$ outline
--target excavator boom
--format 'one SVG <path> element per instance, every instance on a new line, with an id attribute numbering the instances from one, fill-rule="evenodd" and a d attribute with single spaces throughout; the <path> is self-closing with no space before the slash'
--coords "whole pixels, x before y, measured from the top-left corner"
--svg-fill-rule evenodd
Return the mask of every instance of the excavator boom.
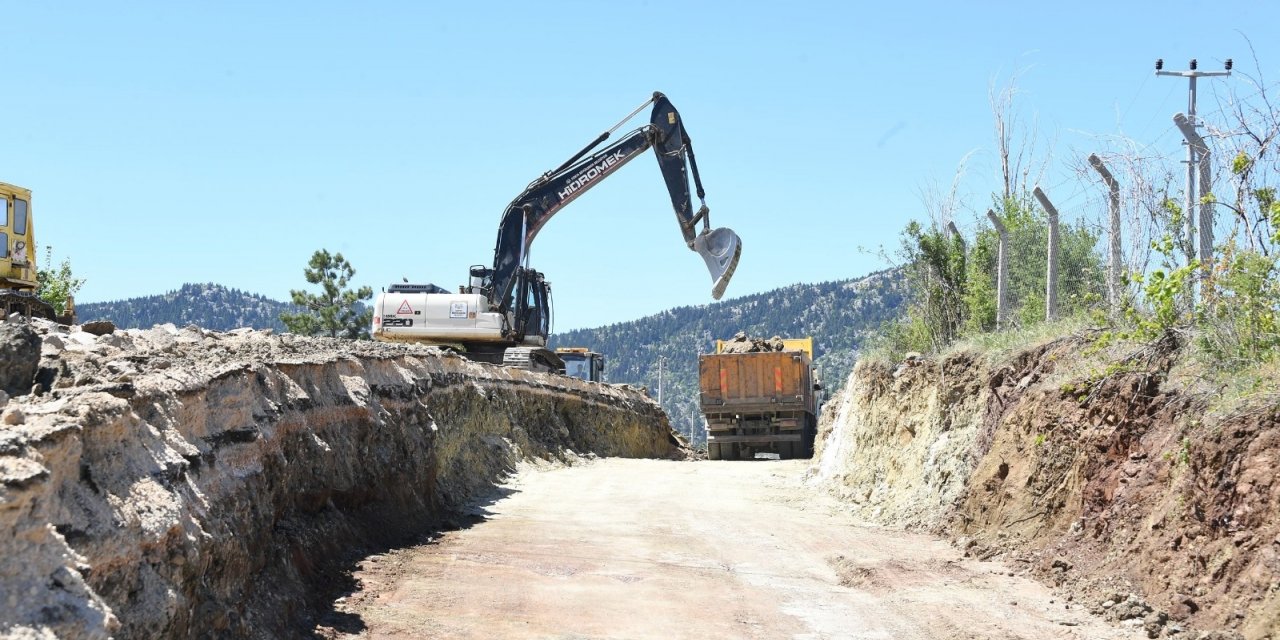
<path id="1" fill-rule="evenodd" d="M 653 103 L 649 124 L 631 132 L 615 143 L 591 155 L 585 155 L 608 138 L 612 130 L 606 132 L 559 167 L 544 174 L 509 204 L 500 223 L 492 273 L 492 301 L 505 310 L 510 308 L 516 273 L 537 234 L 554 214 L 650 147 L 654 149 L 686 245 L 704 259 L 713 281 L 713 298 L 719 299 L 723 294 L 741 256 L 741 239 L 729 228 L 710 229 L 709 214 L 691 142 L 679 114 L 664 94 L 656 91 L 648 103 Z M 691 171 L 701 207 L 694 212 L 689 185 Z M 701 234 L 696 230 L 699 222 L 704 226 Z"/>

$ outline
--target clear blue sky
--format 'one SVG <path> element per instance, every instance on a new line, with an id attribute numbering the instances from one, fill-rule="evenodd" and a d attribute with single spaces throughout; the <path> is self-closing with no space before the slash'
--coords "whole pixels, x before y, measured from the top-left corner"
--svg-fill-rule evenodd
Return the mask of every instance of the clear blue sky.
<path id="1" fill-rule="evenodd" d="M 499 217 L 507 203 L 538 175 L 558 164 L 659 89 L 681 110 L 700 162 L 714 224 L 734 228 L 745 241 L 742 262 L 726 298 L 791 284 L 854 277 L 886 266 L 871 248 L 892 244 L 908 219 L 924 215 L 920 192 L 932 184 L 946 185 L 968 153 L 962 226 L 987 205 L 997 177 L 988 89 L 1018 71 L 1018 114 L 1052 141 L 1051 174 L 1064 176 L 1069 156 L 1122 132 L 1173 156 L 1180 152 L 1171 114 L 1185 108 L 1186 81 L 1152 75 L 1157 56 L 1179 70 L 1193 57 L 1214 70 L 1228 57 L 1253 70 L 1246 38 L 1252 40 L 1264 73 L 1277 74 L 1279 8 L 1269 2 L 887 2 L 650 2 L 503 2 L 57 3 L 3 2 L 6 28 L 0 39 L 7 97 L 1 102 L 0 180 L 33 188 L 38 238 L 88 280 L 77 300 L 91 302 L 162 293 L 186 282 L 215 282 L 279 299 L 303 285 L 302 268 L 316 248 L 342 252 L 375 290 L 402 277 L 455 288 L 472 264 L 489 264 Z M 557 215 L 538 237 L 531 259 L 554 282 L 558 330 L 624 321 L 674 306 L 709 303 L 710 281 L 698 256 L 684 248 L 655 161 L 640 158 Z M 1070 177 L 1048 184 L 1065 216 L 1101 203 Z M 1205 82 L 1200 111 L 1212 111 L 1213 94 L 1234 80 Z"/>

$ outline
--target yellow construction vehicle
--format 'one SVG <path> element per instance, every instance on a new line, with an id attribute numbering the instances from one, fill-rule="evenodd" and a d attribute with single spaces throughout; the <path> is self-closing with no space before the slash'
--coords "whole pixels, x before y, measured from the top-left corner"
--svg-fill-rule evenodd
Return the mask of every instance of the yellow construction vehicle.
<path id="1" fill-rule="evenodd" d="M 16 312 L 28 317 L 40 317 L 52 320 L 56 318 L 54 308 L 34 295 L 38 286 L 30 190 L 5 183 L 0 183 L 0 311 L 6 316 Z"/>

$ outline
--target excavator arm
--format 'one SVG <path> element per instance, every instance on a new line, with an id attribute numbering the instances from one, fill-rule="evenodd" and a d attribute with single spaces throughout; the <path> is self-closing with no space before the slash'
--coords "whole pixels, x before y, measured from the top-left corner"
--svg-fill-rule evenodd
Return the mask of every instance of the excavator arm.
<path id="1" fill-rule="evenodd" d="M 704 258 L 713 280 L 713 299 L 721 297 L 736 267 L 741 251 L 741 240 L 728 228 L 710 229 L 709 214 L 690 140 L 677 111 L 663 94 L 655 92 L 652 98 L 557 168 L 548 172 L 532 183 L 507 207 L 499 227 L 492 270 L 486 276 L 490 300 L 504 313 L 516 304 L 514 293 L 523 262 L 536 235 L 554 214 L 650 147 L 654 148 L 686 245 Z M 604 149 L 587 156 L 617 129 L 651 102 L 653 107 L 649 124 L 633 131 Z M 688 179 L 691 168 L 701 207 L 694 212 Z M 704 225 L 701 234 L 695 230 L 699 221 Z"/>

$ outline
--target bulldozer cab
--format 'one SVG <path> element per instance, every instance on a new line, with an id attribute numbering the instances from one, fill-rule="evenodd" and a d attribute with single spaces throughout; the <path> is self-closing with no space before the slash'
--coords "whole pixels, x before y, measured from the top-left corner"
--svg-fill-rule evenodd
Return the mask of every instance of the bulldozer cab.
<path id="1" fill-rule="evenodd" d="M 37 286 L 34 237 L 30 208 L 31 192 L 27 189 L 0 182 L 0 288 L 14 290 L 34 290 Z"/>
<path id="2" fill-rule="evenodd" d="M 5 317 L 12 313 L 17 313 L 27 317 L 40 317 L 52 320 L 57 319 L 53 308 L 35 295 L 38 284 L 30 190 L 10 184 L 0 182 L 0 317 Z"/>

